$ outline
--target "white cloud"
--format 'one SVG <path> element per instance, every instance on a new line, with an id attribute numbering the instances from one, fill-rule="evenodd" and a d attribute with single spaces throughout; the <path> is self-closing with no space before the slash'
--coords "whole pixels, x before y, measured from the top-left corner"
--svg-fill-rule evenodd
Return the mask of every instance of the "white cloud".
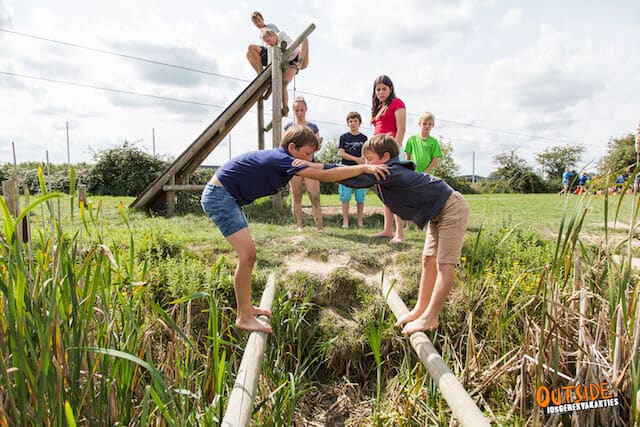
<path id="1" fill-rule="evenodd" d="M 0 0 L 0 24 L 21 32 L 193 68 L 242 79 L 253 79 L 255 74 L 245 59 L 246 45 L 257 42 L 257 33 L 248 16 L 255 9 L 294 37 L 313 21 L 317 27 L 310 37 L 311 63 L 288 88 L 319 95 L 305 95 L 309 104 L 308 119 L 319 123 L 326 141 L 346 131 L 344 117 L 351 109 L 361 112 L 367 129 L 373 79 L 380 74 L 390 75 L 408 110 L 407 133 L 417 132 L 417 115 L 425 110 L 433 111 L 437 117 L 435 133 L 451 140 L 461 173 L 470 173 L 472 152 L 476 154 L 476 168 L 489 172 L 494 154 L 515 147 L 528 155 L 547 146 L 577 140 L 592 148 L 592 157 L 604 154 L 607 137 L 635 129 L 640 112 L 640 34 L 635 18 L 640 8 L 635 2 L 614 1 L 604 14 L 599 7 L 571 0 L 563 8 L 548 0 L 511 7 L 493 0 L 422 1 L 414 0 L 391 3 L 385 1 L 291 0 L 258 4 L 244 0 L 218 0 L 214 3 L 196 0 L 178 8 L 149 0 L 130 2 L 89 3 L 76 0 L 60 0 L 55 6 L 34 0 Z M 41 141 L 52 141 L 52 158 L 64 153 L 56 147 L 64 139 L 59 127 L 69 120 L 78 162 L 88 146 L 97 149 L 127 140 L 145 139 L 141 144 L 151 147 L 151 128 L 155 128 L 159 153 L 178 156 L 223 109 L 0 75 L 0 97 L 16 100 L 9 105 L 0 102 L 0 116 L 9 126 L 0 127 L 0 141 L 17 141 L 21 157 L 41 157 Z M 0 70 L 227 107 L 247 84 L 240 81 L 151 64 L 0 32 Z M 231 130 L 233 156 L 257 147 L 255 108 Z M 206 163 L 219 163 L 229 157 L 228 150 L 215 150 Z M 0 158 L 4 159 L 5 147 L 0 143 Z M 551 140 L 531 139 L 538 134 Z"/>
<path id="2" fill-rule="evenodd" d="M 514 8 L 507 11 L 503 16 L 499 25 L 499 28 L 505 30 L 510 30 L 518 27 L 522 20 L 523 13 L 521 8 Z"/>

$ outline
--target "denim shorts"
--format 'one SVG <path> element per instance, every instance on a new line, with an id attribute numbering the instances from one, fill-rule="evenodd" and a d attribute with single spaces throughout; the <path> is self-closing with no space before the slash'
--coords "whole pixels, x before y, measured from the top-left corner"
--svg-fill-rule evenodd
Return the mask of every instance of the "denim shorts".
<path id="1" fill-rule="evenodd" d="M 353 189 L 349 187 L 339 184 L 339 198 L 341 202 L 350 202 L 352 193 L 353 192 L 355 199 L 356 203 L 364 203 L 365 199 L 366 189 L 363 188 L 359 189 Z"/>
<path id="2" fill-rule="evenodd" d="M 220 230 L 225 238 L 245 228 L 248 228 L 247 218 L 241 208 L 233 197 L 228 192 L 224 187 L 216 186 L 210 182 L 206 184 L 201 197 L 201 204 L 204 211 Z"/>

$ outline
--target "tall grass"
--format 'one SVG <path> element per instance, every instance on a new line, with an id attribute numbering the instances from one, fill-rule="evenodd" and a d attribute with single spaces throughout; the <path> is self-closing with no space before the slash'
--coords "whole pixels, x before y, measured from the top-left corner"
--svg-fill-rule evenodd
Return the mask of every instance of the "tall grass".
<path id="1" fill-rule="evenodd" d="M 213 294 L 201 293 L 175 301 L 168 310 L 153 302 L 146 291 L 148 263 L 136 261 L 134 232 L 129 228 L 129 246 L 122 248 L 107 244 L 100 219 L 99 209 L 80 207 L 82 229 L 63 230 L 58 213 L 50 202 L 64 198 L 62 194 L 48 193 L 40 170 L 42 195 L 34 199 L 16 218 L 12 217 L 4 201 L 0 199 L 3 229 L 0 235 L 0 370 L 3 385 L 0 389 L 0 425 L 152 424 L 181 425 L 216 422 L 221 416 L 230 381 L 228 349 L 235 349 L 235 344 L 222 338 L 230 323 Z M 35 233 L 31 253 L 16 231 L 23 219 L 40 205 L 48 212 L 47 224 Z M 201 298 L 207 302 L 207 346 L 199 344 L 200 336 L 193 336 L 191 306 Z M 130 227 L 122 205 L 120 210 L 123 226 Z M 221 264 L 216 264 L 211 275 L 219 275 Z M 81 230 L 96 243 L 81 239 Z"/>
<path id="2" fill-rule="evenodd" d="M 48 194 L 42 178 L 42 192 L 14 219 L 0 200 L 2 226 L 0 242 L 0 425 L 94 425 L 98 424 L 157 425 L 215 425 L 220 422 L 246 337 L 237 333 L 231 319 L 233 261 L 219 255 L 230 249 L 223 244 L 197 241 L 185 243 L 173 220 L 142 218 L 133 223 L 122 204 L 110 218 L 111 209 L 98 203 L 76 208 L 72 195 Z M 497 425 L 633 425 L 638 423 L 640 313 L 638 276 L 630 261 L 637 253 L 638 203 L 628 210 L 629 195 L 613 200 L 587 197 L 566 198 L 553 241 L 511 220 L 481 224 L 469 231 L 455 285 L 432 341 L 482 409 Z M 352 425 L 441 425 L 450 423 L 451 412 L 405 340 L 384 321 L 384 308 L 360 278 L 354 279 L 348 269 L 323 279 L 310 274 L 287 280 L 277 296 L 253 420 L 258 425 L 308 425 L 337 413 L 336 420 Z M 424 235 L 407 233 L 408 244 L 395 249 L 379 245 L 367 237 L 329 228 L 327 235 L 291 243 L 292 232 L 268 220 L 253 236 L 264 247 L 257 270 L 281 268 L 285 256 L 303 255 L 331 262 L 335 255 L 347 253 L 355 266 L 365 271 L 395 268 L 403 297 L 409 305 L 415 297 L 419 268 L 417 248 Z M 554 416 L 545 415 L 535 402 L 536 387 L 607 381 L 621 401 L 621 407 Z M 37 214 L 44 219 L 35 226 L 30 250 L 15 232 L 21 218 Z M 630 222 L 624 238 L 609 225 L 616 222 Z M 585 223 L 592 212 L 601 212 L 600 227 Z M 258 291 L 263 277 L 256 273 L 253 287 Z M 592 239 L 593 230 L 602 230 L 601 239 Z"/>

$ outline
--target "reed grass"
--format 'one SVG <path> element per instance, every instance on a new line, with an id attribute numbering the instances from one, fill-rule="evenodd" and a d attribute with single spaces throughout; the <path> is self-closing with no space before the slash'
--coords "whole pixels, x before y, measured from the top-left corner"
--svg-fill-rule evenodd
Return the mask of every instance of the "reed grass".
<path id="1" fill-rule="evenodd" d="M 41 191 L 15 219 L 0 200 L 0 378 L 0 425 L 94 425 L 102 423 L 136 425 L 215 425 L 220 422 L 246 337 L 233 328 L 232 260 L 221 236 L 199 237 L 204 220 L 195 216 L 177 224 L 175 219 L 150 218 L 99 202 L 75 208 L 74 196 L 48 192 L 42 176 Z M 633 425 L 638 423 L 640 314 L 638 274 L 631 261 L 638 252 L 638 205 L 636 196 L 588 196 L 555 198 L 562 213 L 552 221 L 556 230 L 553 239 L 505 216 L 501 221 L 476 215 L 466 240 L 455 286 L 432 340 L 484 412 L 498 425 Z M 331 410 L 347 425 L 442 425 L 450 423 L 451 412 L 397 330 L 382 321 L 384 308 L 362 289 L 368 288 L 342 271 L 331 276 L 331 283 L 311 275 L 287 278 L 277 298 L 253 422 L 259 425 L 308 425 L 328 418 Z M 347 253 L 358 269 L 395 269 L 405 302 L 411 304 L 419 271 L 415 266 L 422 234 L 408 232 L 406 246 L 390 249 L 363 235 L 338 230 L 294 244 L 289 239 L 296 233 L 268 220 L 254 236 L 265 249 L 259 258 L 259 269 L 282 269 L 284 256 L 301 254 L 330 261 L 337 253 Z M 535 403 L 536 387 L 607 381 L 621 401 L 620 407 L 548 416 Z M 25 245 L 16 230 L 25 217 L 34 219 L 32 240 Z M 346 394 L 325 396 L 332 403 L 322 406 L 318 397 L 329 390 Z M 629 223 L 623 236 L 613 224 Z M 263 278 L 256 274 L 253 287 L 258 292 Z"/>

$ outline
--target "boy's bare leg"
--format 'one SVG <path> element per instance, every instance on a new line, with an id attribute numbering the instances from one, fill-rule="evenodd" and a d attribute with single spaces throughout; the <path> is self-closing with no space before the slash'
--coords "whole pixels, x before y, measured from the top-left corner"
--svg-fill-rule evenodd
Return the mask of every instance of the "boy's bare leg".
<path id="1" fill-rule="evenodd" d="M 357 203 L 357 225 L 360 227 L 364 226 L 363 225 L 363 219 L 364 203 Z"/>
<path id="2" fill-rule="evenodd" d="M 247 58 L 251 65 L 258 74 L 262 73 L 261 51 L 261 47 L 257 45 L 249 45 L 247 53 Z"/>
<path id="3" fill-rule="evenodd" d="M 384 227 L 382 231 L 377 233 L 372 236 L 377 237 L 386 237 L 390 238 L 394 237 L 393 232 L 393 214 L 390 209 L 386 206 L 384 206 Z"/>
<path id="4" fill-rule="evenodd" d="M 437 328 L 438 324 L 438 317 L 451 290 L 453 285 L 453 275 L 456 264 L 442 264 L 438 263 L 437 267 L 438 271 L 435 285 L 427 309 L 417 319 L 407 323 L 401 332 L 405 335 L 409 335 L 415 332 L 429 330 Z"/>
<path id="5" fill-rule="evenodd" d="M 238 257 L 238 262 L 234 276 L 234 287 L 237 305 L 237 318 L 235 323 L 239 328 L 252 331 L 258 331 L 268 333 L 272 333 L 272 327 L 255 317 L 259 315 L 271 316 L 271 311 L 251 305 L 251 277 L 256 258 L 256 251 L 255 246 L 247 228 L 245 228 L 227 237 L 228 242 L 232 245 Z"/>
<path id="6" fill-rule="evenodd" d="M 299 66 L 301 70 L 307 68 L 307 67 L 309 63 L 309 47 L 308 38 L 305 37 L 301 43 L 300 46 L 300 52 L 299 54 L 301 58 L 300 66 Z"/>
<path id="7" fill-rule="evenodd" d="M 284 71 L 283 76 L 282 91 L 283 113 L 284 116 L 287 116 L 289 111 L 288 102 L 288 92 L 287 87 L 290 81 L 292 81 L 296 73 L 296 67 L 289 67 Z"/>
<path id="8" fill-rule="evenodd" d="M 307 178 L 303 178 L 305 186 L 309 194 L 312 206 L 312 215 L 318 231 L 323 231 L 323 219 L 321 203 L 320 198 L 320 181 Z"/>
<path id="9" fill-rule="evenodd" d="M 397 320 L 394 326 L 398 327 L 416 319 L 426 310 L 430 302 L 437 274 L 436 256 L 422 256 L 422 270 L 419 287 L 418 296 L 416 304 L 412 310 Z"/>
<path id="10" fill-rule="evenodd" d="M 342 202 L 342 228 L 349 228 L 349 202 Z"/>
<path id="11" fill-rule="evenodd" d="M 404 226 L 404 220 L 400 217 L 398 215 L 394 215 L 395 223 L 395 232 L 394 236 L 391 240 L 390 242 L 393 243 L 399 243 L 403 242 L 404 238 L 403 234 Z"/>
<path id="12" fill-rule="evenodd" d="M 290 182 L 290 186 L 292 195 L 292 210 L 296 223 L 298 231 L 302 231 L 303 224 L 302 221 L 302 187 L 303 177 L 295 175 L 291 178 Z"/>

